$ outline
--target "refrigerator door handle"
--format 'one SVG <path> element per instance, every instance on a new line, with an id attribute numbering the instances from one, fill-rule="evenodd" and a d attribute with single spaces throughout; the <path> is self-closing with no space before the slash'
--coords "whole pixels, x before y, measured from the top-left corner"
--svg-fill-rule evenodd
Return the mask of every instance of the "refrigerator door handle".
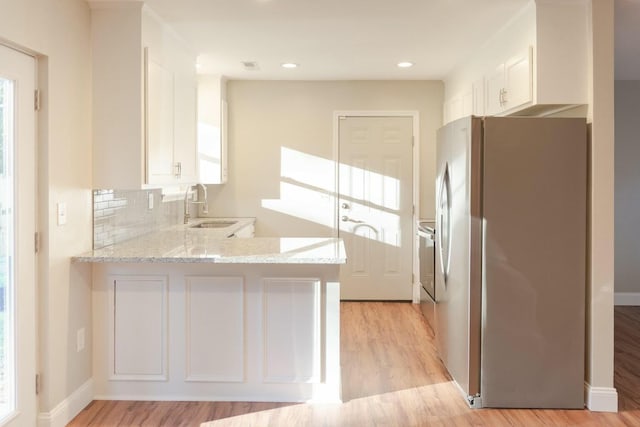
<path id="1" fill-rule="evenodd" d="M 436 233 L 438 237 L 438 247 L 440 263 L 440 267 L 443 274 L 444 284 L 446 285 L 448 277 L 450 259 L 451 223 L 450 218 L 451 212 L 451 201 L 450 184 L 449 167 L 446 163 L 440 187 L 438 201 L 439 199 L 438 209 L 439 213 L 438 217 L 438 229 Z"/>

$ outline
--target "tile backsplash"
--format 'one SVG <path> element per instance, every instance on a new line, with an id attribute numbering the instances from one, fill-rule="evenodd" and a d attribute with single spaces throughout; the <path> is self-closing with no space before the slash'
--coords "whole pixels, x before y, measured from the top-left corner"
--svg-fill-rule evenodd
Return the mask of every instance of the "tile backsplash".
<path id="1" fill-rule="evenodd" d="M 160 189 L 150 190 L 110 190 L 101 189 L 93 191 L 93 248 L 97 249 L 137 237 L 165 227 L 180 223 L 183 218 L 183 201 L 162 202 L 162 193 Z M 149 199 L 151 193 L 153 200 L 153 208 L 149 209 Z"/>

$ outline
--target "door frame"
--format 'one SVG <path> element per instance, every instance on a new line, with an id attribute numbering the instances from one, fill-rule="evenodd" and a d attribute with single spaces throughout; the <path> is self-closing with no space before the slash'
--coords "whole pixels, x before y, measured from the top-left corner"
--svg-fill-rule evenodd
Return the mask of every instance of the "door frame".
<path id="1" fill-rule="evenodd" d="M 334 169 L 334 196 L 333 228 L 332 237 L 338 237 L 339 225 L 339 169 L 338 165 L 339 161 L 339 123 L 340 117 L 411 117 L 413 129 L 412 160 L 413 192 L 412 231 L 412 273 L 413 281 L 412 285 L 413 295 L 413 303 L 419 303 L 420 299 L 420 290 L 418 265 L 418 250 L 419 240 L 417 234 L 417 224 L 420 202 L 419 198 L 420 192 L 419 184 L 420 134 L 419 112 L 414 110 L 338 110 L 333 112 L 333 153 L 332 153 Z"/>

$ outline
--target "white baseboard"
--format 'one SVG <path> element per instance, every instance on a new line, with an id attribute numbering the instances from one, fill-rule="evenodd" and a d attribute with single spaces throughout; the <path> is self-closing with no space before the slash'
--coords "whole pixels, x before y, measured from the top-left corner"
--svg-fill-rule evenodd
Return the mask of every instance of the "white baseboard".
<path id="1" fill-rule="evenodd" d="M 64 427 L 85 407 L 93 400 L 93 379 L 89 379 L 69 396 L 49 412 L 42 412 L 38 414 L 37 427 Z"/>
<path id="2" fill-rule="evenodd" d="M 614 292 L 614 305 L 619 306 L 640 306 L 640 292 Z"/>
<path id="3" fill-rule="evenodd" d="M 597 412 L 618 412 L 618 395 L 615 388 L 605 387 L 592 387 L 589 383 L 585 382 L 585 400 L 587 409 Z"/>

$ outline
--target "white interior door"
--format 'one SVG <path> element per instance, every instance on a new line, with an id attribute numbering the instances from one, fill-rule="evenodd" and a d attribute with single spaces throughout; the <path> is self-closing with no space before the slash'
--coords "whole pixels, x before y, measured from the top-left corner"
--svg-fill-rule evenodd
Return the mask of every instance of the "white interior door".
<path id="1" fill-rule="evenodd" d="M 339 121 L 339 236 L 345 240 L 348 262 L 341 270 L 341 298 L 360 300 L 412 300 L 413 190 L 412 145 L 413 135 L 413 117 L 341 117 Z"/>
<path id="2" fill-rule="evenodd" d="M 35 139 L 34 91 L 35 85 L 35 58 L 0 45 L 0 249 L 0 426 L 32 426 L 36 424 L 36 413 L 37 409 L 35 383 L 36 361 L 35 268 L 34 238 L 36 218 Z"/>

